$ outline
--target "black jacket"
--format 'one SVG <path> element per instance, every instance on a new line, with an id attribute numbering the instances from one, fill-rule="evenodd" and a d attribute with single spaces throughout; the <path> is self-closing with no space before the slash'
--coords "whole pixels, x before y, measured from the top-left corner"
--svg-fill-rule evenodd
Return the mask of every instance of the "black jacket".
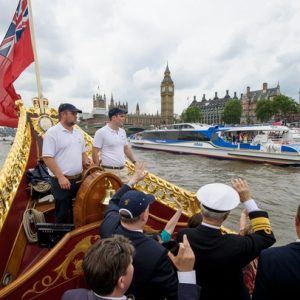
<path id="1" fill-rule="evenodd" d="M 263 300 L 278 299 L 298 299 L 300 296 L 300 242 L 295 242 L 284 246 L 267 249 L 262 252 L 259 258 L 258 266 L 255 285 L 253 296 L 253 300 L 258 300 L 265 299 Z"/>
<path id="2" fill-rule="evenodd" d="M 100 227 L 100 237 L 104 238 L 109 237 L 114 234 L 119 234 L 131 239 L 136 251 L 133 261 L 134 271 L 133 280 L 128 292 L 129 293 L 134 295 L 137 300 L 144 299 L 177 299 L 178 295 L 178 282 L 177 275 L 167 255 L 167 250 L 156 241 L 154 239 L 147 237 L 141 232 L 127 230 L 120 223 L 118 204 L 122 195 L 130 190 L 129 186 L 123 185 L 116 193 L 110 201 L 109 205 L 105 213 L 104 219 Z"/>
<path id="3" fill-rule="evenodd" d="M 267 213 L 262 211 L 256 211 L 249 214 L 250 219 L 255 222 L 253 227 L 255 233 L 245 236 L 241 236 L 234 234 L 223 234 L 220 230 L 201 225 L 195 228 L 184 229 L 179 232 L 177 238 L 179 242 L 182 242 L 183 234 L 187 234 L 188 239 L 196 257 L 195 267 L 197 280 L 197 284 L 201 286 L 201 300 L 222 299 L 238 300 L 251 299 L 243 281 L 242 268 L 259 255 L 262 250 L 272 245 L 276 241 L 269 225 Z"/>

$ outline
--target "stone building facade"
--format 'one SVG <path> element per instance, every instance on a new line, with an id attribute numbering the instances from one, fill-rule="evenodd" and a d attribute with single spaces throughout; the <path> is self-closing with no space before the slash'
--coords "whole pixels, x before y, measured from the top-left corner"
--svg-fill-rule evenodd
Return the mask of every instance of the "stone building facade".
<path id="1" fill-rule="evenodd" d="M 97 93 L 93 95 L 93 106 L 92 115 L 97 116 L 106 114 L 106 96 L 105 94 L 101 95 L 100 92 L 99 87 L 98 85 Z"/>
<path id="2" fill-rule="evenodd" d="M 224 97 L 220 98 L 219 99 L 218 95 L 216 91 L 213 99 L 206 99 L 206 95 L 204 93 L 201 101 L 197 101 L 196 97 L 195 95 L 192 103 L 191 103 L 189 107 L 199 107 L 202 113 L 202 118 L 200 121 L 201 123 L 210 124 L 222 124 L 222 119 L 225 106 L 228 101 L 234 99 L 238 99 L 238 98 L 235 91 L 233 96 L 232 98 L 229 94 L 229 90 L 226 90 L 226 93 Z"/>
<path id="3" fill-rule="evenodd" d="M 255 111 L 257 106 L 257 103 L 259 100 L 266 99 L 272 100 L 274 97 L 281 94 L 280 90 L 280 86 L 278 82 L 277 87 L 269 88 L 267 83 L 263 83 L 262 89 L 260 90 L 251 91 L 249 85 L 247 88 L 246 92 L 243 96 L 241 102 L 242 100 L 242 109 L 241 124 L 254 124 L 259 123 L 259 122 L 256 117 Z"/>
<path id="4" fill-rule="evenodd" d="M 162 81 L 160 86 L 161 98 L 161 113 L 151 114 L 141 113 L 141 111 L 138 102 L 136 108 L 134 112 L 126 114 L 125 121 L 125 125 L 127 126 L 150 127 L 151 125 L 156 126 L 173 123 L 174 119 L 174 83 L 173 83 L 168 65 L 164 73 L 164 77 Z M 108 108 L 108 110 L 106 108 L 107 103 L 105 94 L 101 95 L 98 88 L 97 93 L 93 95 L 93 106 L 92 113 L 83 113 L 81 117 L 81 125 L 86 126 L 100 126 L 104 124 L 109 121 L 107 115 L 110 108 L 116 107 L 120 108 L 128 112 L 128 102 L 121 103 L 120 101 L 115 101 L 112 94 Z"/>

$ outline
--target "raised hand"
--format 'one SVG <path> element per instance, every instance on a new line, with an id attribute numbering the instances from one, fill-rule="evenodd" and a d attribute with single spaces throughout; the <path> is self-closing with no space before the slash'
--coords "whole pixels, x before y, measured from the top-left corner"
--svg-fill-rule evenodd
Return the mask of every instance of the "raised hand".
<path id="1" fill-rule="evenodd" d="M 177 204 L 178 210 L 183 210 L 183 206 L 182 205 L 178 200 L 174 198 L 175 203 Z"/>
<path id="2" fill-rule="evenodd" d="M 238 178 L 236 179 L 232 179 L 231 182 L 233 187 L 238 193 L 240 197 L 240 200 L 242 203 L 250 199 L 251 199 L 251 195 L 249 186 L 246 180 L 240 179 L 242 178 Z"/>
<path id="3" fill-rule="evenodd" d="M 183 243 L 179 243 L 179 250 L 177 256 L 174 256 L 170 251 L 168 254 L 169 257 L 173 263 L 176 267 L 178 271 L 183 272 L 193 271 L 195 260 L 195 256 L 193 251 L 190 245 L 186 235 L 184 235 L 183 238 Z"/>
<path id="4" fill-rule="evenodd" d="M 144 169 L 145 164 L 142 162 L 136 162 L 135 167 L 135 171 L 133 175 L 129 181 L 130 184 L 133 185 L 142 180 L 148 175 L 148 172 L 145 172 L 145 167 Z"/>

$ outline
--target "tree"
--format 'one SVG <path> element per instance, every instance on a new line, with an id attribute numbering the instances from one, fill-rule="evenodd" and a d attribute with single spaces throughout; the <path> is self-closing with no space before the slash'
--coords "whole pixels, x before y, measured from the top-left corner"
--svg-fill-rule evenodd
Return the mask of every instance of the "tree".
<path id="1" fill-rule="evenodd" d="M 200 122 L 200 121 L 202 117 L 202 113 L 200 109 L 201 108 L 199 108 L 195 106 L 191 106 L 193 107 L 189 107 L 182 112 L 181 119 L 185 122 Z"/>
<path id="2" fill-rule="evenodd" d="M 285 119 L 289 117 L 289 115 L 296 113 L 297 113 L 298 109 L 298 106 L 294 99 L 288 97 L 284 95 L 279 95 L 274 97 L 273 102 L 272 100 L 274 114 L 279 116 L 280 119 Z"/>
<path id="3" fill-rule="evenodd" d="M 239 124 L 242 112 L 242 106 L 240 100 L 236 99 L 231 99 L 233 100 L 230 100 L 226 103 L 223 114 L 223 121 L 228 124 Z"/>
<path id="4" fill-rule="evenodd" d="M 255 112 L 257 119 L 258 119 L 262 122 L 267 122 L 271 119 L 274 114 L 274 110 L 272 101 L 268 99 L 262 99 L 258 101 L 257 104 Z"/>

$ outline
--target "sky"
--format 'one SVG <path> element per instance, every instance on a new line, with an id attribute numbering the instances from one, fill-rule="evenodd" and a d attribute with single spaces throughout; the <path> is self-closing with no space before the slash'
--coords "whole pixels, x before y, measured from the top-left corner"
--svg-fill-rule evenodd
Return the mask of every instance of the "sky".
<path id="1" fill-rule="evenodd" d="M 299 101 L 300 77 L 300 0 L 184 0 L 66 0 L 32 0 L 32 5 L 37 48 L 42 83 L 43 95 L 50 101 L 50 106 L 55 107 L 64 102 L 70 102 L 87 112 L 92 111 L 92 97 L 98 90 L 110 99 L 112 93 L 115 100 L 129 103 L 129 112 L 134 112 L 138 102 L 142 113 L 155 113 L 160 110 L 160 86 L 167 62 L 175 85 L 174 107 L 175 113 L 180 114 L 192 101 L 195 95 L 199 101 L 204 93 L 209 100 L 217 91 L 219 97 L 223 97 L 227 89 L 232 97 L 235 90 L 239 96 L 249 85 L 251 90 L 261 90 L 263 82 L 267 82 L 269 87 L 274 87 L 279 82 L 282 93 Z M 20 75 L 15 84 L 16 90 L 20 93 L 27 107 L 31 105 L 31 99 L 38 95 L 33 64 Z M 0 0 L 0 39 L 2 40 L 12 19 L 18 0 Z"/>

